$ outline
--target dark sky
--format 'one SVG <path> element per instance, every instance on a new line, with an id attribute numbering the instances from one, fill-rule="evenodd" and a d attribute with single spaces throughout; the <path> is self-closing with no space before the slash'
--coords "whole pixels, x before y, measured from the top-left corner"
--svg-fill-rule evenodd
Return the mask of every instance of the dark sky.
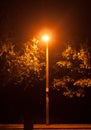
<path id="1" fill-rule="evenodd" d="M 59 42 L 89 42 L 90 45 L 91 37 L 91 16 L 90 11 L 91 13 L 91 7 L 90 0 L 1 0 L 0 3 L 0 36 L 3 37 L 7 37 L 7 35 L 11 36 L 11 35 L 17 39 L 23 39 L 26 37 L 30 37 L 35 36 L 39 37 L 41 33 L 44 30 L 48 30 L 52 35 L 52 40 Z"/>

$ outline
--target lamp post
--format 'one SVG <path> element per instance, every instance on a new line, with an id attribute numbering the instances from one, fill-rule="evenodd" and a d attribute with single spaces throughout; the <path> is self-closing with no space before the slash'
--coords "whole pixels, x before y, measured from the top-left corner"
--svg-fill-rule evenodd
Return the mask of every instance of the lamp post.
<path id="1" fill-rule="evenodd" d="M 46 42 L 46 123 L 48 126 L 49 122 L 49 60 L 48 47 L 49 36 L 48 35 L 44 35 L 42 38 L 43 41 Z"/>

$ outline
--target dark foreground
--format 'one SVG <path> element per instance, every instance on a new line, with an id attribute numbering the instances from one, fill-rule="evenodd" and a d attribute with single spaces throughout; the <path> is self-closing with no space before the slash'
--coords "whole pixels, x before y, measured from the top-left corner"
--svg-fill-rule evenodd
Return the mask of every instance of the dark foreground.
<path id="1" fill-rule="evenodd" d="M 55 130 L 91 130 L 91 124 L 52 124 L 48 125 L 42 124 L 34 124 L 33 126 L 34 130 L 50 130 L 48 129 Z M 23 124 L 0 124 L 0 130 L 23 130 L 24 127 Z"/>

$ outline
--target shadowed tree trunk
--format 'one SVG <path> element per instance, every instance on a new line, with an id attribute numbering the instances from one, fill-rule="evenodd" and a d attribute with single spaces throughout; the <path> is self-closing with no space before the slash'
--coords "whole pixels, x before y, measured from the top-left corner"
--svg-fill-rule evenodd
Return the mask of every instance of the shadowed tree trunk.
<path id="1" fill-rule="evenodd" d="M 32 90 L 26 90 L 28 91 L 24 92 L 24 105 L 23 103 L 24 107 L 24 130 L 33 130 L 33 118 L 34 114 L 33 116 L 34 111 L 33 113 L 33 106 L 34 108 L 33 103 L 33 95 Z"/>
<path id="2" fill-rule="evenodd" d="M 31 119 L 32 118 L 27 115 L 24 115 L 24 130 L 33 130 L 33 120 Z"/>

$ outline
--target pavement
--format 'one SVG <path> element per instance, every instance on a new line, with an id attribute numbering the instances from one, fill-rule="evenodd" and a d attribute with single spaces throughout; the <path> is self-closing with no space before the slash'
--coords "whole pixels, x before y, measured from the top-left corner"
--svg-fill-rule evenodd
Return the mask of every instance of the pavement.
<path id="1" fill-rule="evenodd" d="M 34 124 L 33 126 L 34 130 L 51 130 L 49 129 L 54 130 L 91 130 L 91 124 L 48 124 L 50 125 L 42 124 Z M 24 129 L 24 125 L 22 124 L 0 124 L 0 130 L 23 130 Z"/>

